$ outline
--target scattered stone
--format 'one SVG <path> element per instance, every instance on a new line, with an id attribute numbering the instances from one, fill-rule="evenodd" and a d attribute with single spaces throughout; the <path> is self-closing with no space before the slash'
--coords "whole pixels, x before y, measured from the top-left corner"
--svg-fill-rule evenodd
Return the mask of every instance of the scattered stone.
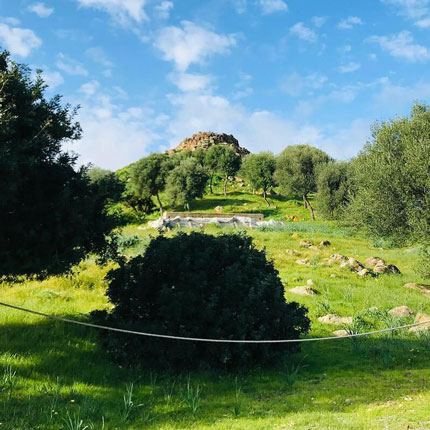
<path id="1" fill-rule="evenodd" d="M 338 276 L 335 274 L 330 274 L 330 278 L 335 278 Z"/>
<path id="2" fill-rule="evenodd" d="M 340 317 L 336 315 L 332 314 L 329 314 L 322 317 L 319 317 L 318 320 L 320 323 L 327 324 L 338 325 L 347 324 L 351 324 L 354 318 L 350 317 Z"/>
<path id="3" fill-rule="evenodd" d="M 340 254 L 332 254 L 328 261 L 327 262 L 328 265 L 330 265 L 336 262 L 338 262 L 340 263 L 348 260 L 348 257 L 345 256 Z"/>
<path id="4" fill-rule="evenodd" d="M 376 264 L 373 269 L 375 273 L 382 274 L 401 274 L 400 270 L 394 265 L 386 265 L 386 264 L 381 262 L 381 263 Z"/>
<path id="5" fill-rule="evenodd" d="M 310 262 L 309 259 L 305 258 L 306 259 L 302 259 L 296 260 L 296 264 L 310 266 Z"/>
<path id="6" fill-rule="evenodd" d="M 297 239 L 299 237 L 298 233 L 293 233 L 291 237 L 295 239 Z"/>
<path id="7" fill-rule="evenodd" d="M 301 240 L 300 242 L 300 246 L 308 248 L 311 248 L 313 245 L 313 243 L 307 240 Z"/>
<path id="8" fill-rule="evenodd" d="M 319 243 L 319 247 L 327 247 L 331 246 L 331 242 L 327 240 L 324 240 Z"/>
<path id="9" fill-rule="evenodd" d="M 308 286 L 312 287 L 314 284 L 314 283 L 312 279 L 308 279 L 307 282 L 307 286 Z"/>
<path id="10" fill-rule="evenodd" d="M 297 250 L 287 249 L 286 252 L 288 255 L 293 256 L 299 256 L 301 255 L 300 252 L 296 251 Z"/>
<path id="11" fill-rule="evenodd" d="M 371 272 L 367 269 L 365 268 L 357 272 L 358 275 L 362 277 L 371 275 Z"/>
<path id="12" fill-rule="evenodd" d="M 215 207 L 215 212 L 217 213 L 221 213 L 223 212 L 223 208 L 222 206 L 219 206 Z"/>
<path id="13" fill-rule="evenodd" d="M 394 315 L 404 317 L 412 316 L 414 314 L 412 310 L 409 307 L 405 306 L 400 306 L 394 308 L 387 312 L 391 315 Z"/>
<path id="14" fill-rule="evenodd" d="M 429 295 L 430 295 L 430 285 L 427 285 L 415 283 L 407 283 L 403 285 L 405 286 L 404 287 L 411 289 L 416 290 L 424 294 Z"/>
<path id="15" fill-rule="evenodd" d="M 418 323 L 424 323 L 428 322 L 428 324 L 424 324 L 419 326 L 411 327 L 408 332 L 414 333 L 418 333 L 428 331 L 430 331 L 430 316 L 425 314 L 419 313 L 418 312 L 415 322 Z"/>
<path id="16" fill-rule="evenodd" d="M 379 264 L 386 265 L 385 261 L 378 257 L 368 257 L 370 258 L 366 259 L 365 264 L 367 267 L 371 267 L 372 268 L 377 265 Z"/>
<path id="17" fill-rule="evenodd" d="M 343 260 L 340 264 L 340 267 L 343 268 L 350 268 L 351 271 L 359 272 L 366 268 L 357 260 L 351 257 L 347 260 Z"/>
<path id="18" fill-rule="evenodd" d="M 339 337 L 344 337 L 349 335 L 348 331 L 346 330 L 337 330 L 332 332 L 334 336 Z"/>
<path id="19" fill-rule="evenodd" d="M 371 307 L 368 309 L 368 310 L 372 312 L 380 311 L 379 310 L 379 308 L 375 306 Z"/>
<path id="20" fill-rule="evenodd" d="M 307 285 L 305 286 L 300 286 L 293 288 L 289 290 L 291 293 L 303 296 L 313 296 L 319 294 L 309 286 Z"/>

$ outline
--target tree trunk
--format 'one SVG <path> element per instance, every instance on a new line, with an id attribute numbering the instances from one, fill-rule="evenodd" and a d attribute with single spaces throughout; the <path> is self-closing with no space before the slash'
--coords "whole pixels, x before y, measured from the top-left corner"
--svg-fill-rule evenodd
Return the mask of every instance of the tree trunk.
<path id="1" fill-rule="evenodd" d="M 226 198 L 227 194 L 227 189 L 228 175 L 225 179 L 224 184 L 224 195 Z"/>
<path id="2" fill-rule="evenodd" d="M 158 193 L 157 192 L 156 197 L 160 210 L 161 215 L 162 214 L 164 210 L 163 206 Z"/>
<path id="3" fill-rule="evenodd" d="M 185 204 L 185 206 L 188 212 L 189 210 L 190 212 L 190 206 L 188 202 Z"/>
<path id="4" fill-rule="evenodd" d="M 213 194 L 213 174 L 211 174 L 210 177 L 209 184 L 210 190 L 210 194 Z"/>
<path id="5" fill-rule="evenodd" d="M 308 207 L 308 203 L 306 195 L 303 195 L 303 200 L 304 208 L 307 209 Z"/>
<path id="6" fill-rule="evenodd" d="M 304 195 L 303 198 L 306 205 L 305 207 L 309 208 L 309 209 L 311 213 L 311 217 L 314 222 L 316 220 L 313 208 L 308 200 L 306 195 Z"/>
<path id="7" fill-rule="evenodd" d="M 263 198 L 266 203 L 269 208 L 270 206 L 270 205 L 266 197 L 266 192 L 267 191 L 263 190 Z"/>

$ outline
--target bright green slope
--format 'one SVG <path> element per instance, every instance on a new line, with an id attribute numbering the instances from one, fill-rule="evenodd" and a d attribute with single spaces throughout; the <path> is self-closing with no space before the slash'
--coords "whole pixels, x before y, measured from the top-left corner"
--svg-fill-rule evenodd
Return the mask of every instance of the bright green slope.
<path id="1" fill-rule="evenodd" d="M 86 424 L 95 429 L 274 429 L 430 429 L 430 336 L 419 337 L 403 332 L 395 336 L 387 335 L 357 342 L 346 340 L 304 344 L 300 354 L 270 369 L 253 369 L 235 373 L 203 372 L 181 375 L 157 374 L 148 370 L 127 370 L 112 364 L 98 345 L 94 330 L 64 324 L 1 308 L 0 317 L 0 429 L 54 429 L 83 430 Z M 369 239 L 353 236 L 345 229 L 328 222 L 310 222 L 308 213 L 294 200 L 272 199 L 272 208 L 267 209 L 261 197 L 236 191 L 226 199 L 219 195 L 207 197 L 194 205 L 193 209 L 211 211 L 220 204 L 227 211 L 265 211 L 267 215 L 281 218 L 286 213 L 297 216 L 303 221 L 288 224 L 277 231 L 249 231 L 259 248 L 266 247 L 267 253 L 273 259 L 287 290 L 312 278 L 319 296 L 302 297 L 286 292 L 286 300 L 296 300 L 308 306 L 313 324 L 310 336 L 329 336 L 336 327 L 324 326 L 315 321 L 317 317 L 329 313 L 345 316 L 360 315 L 372 330 L 398 323 L 385 312 L 394 306 L 407 305 L 415 312 L 430 313 L 430 298 L 402 287 L 405 282 L 420 281 L 412 269 L 418 259 L 418 249 L 376 249 Z M 13 285 L 4 283 L 0 287 L 1 300 L 41 311 L 86 320 L 88 311 L 109 307 L 104 295 L 103 275 L 107 272 L 89 261 L 82 264 L 69 276 L 51 278 L 42 282 L 33 280 Z M 354 273 L 321 264 L 323 259 L 333 253 L 341 253 L 364 261 L 368 256 L 376 255 L 398 266 L 403 273 L 399 276 L 382 276 L 377 279 L 361 279 Z M 319 252 L 299 247 L 300 238 L 318 242 L 327 238 L 333 245 Z M 127 418 L 124 394 L 128 383 L 133 383 L 133 405 Z M 158 232 L 128 226 L 123 234 L 144 237 Z M 310 267 L 296 265 L 295 259 L 307 257 L 312 263 Z M 300 258 L 286 254 L 287 248 L 300 252 Z M 212 227 L 206 232 L 217 233 L 222 230 Z M 293 232 L 299 232 L 298 240 L 291 237 Z M 201 395 L 194 395 L 198 383 Z M 197 411 L 192 412 L 193 396 Z M 380 311 L 367 311 L 375 305 Z M 190 390 L 185 389 L 190 378 Z"/>

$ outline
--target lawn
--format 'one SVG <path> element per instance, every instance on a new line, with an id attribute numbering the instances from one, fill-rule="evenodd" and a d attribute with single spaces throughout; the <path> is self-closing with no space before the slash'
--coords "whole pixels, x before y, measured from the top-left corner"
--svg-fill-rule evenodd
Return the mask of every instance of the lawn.
<path id="1" fill-rule="evenodd" d="M 353 341 L 349 339 L 304 343 L 300 354 L 290 357 L 272 367 L 244 369 L 235 372 L 203 371 L 179 374 L 142 368 L 126 369 L 112 363 L 99 345 L 97 332 L 93 329 L 53 321 L 1 307 L 0 317 L 0 429 L 44 429 L 61 430 L 108 429 L 274 429 L 430 429 L 430 336 L 417 336 L 404 331 Z M 273 259 L 285 287 L 287 300 L 306 304 L 313 327 L 308 337 L 330 336 L 339 327 L 318 323 L 317 318 L 329 313 L 353 317 L 358 330 L 371 330 L 414 321 L 413 317 L 403 319 L 391 317 L 386 311 L 396 306 L 407 305 L 415 312 L 430 314 L 430 297 L 403 287 L 404 283 L 421 281 L 414 271 L 419 251 L 415 247 L 384 249 L 380 244 L 332 222 L 312 221 L 299 200 L 272 198 L 268 209 L 261 197 L 234 189 L 226 198 L 221 195 L 206 196 L 191 208 L 197 211 L 213 211 L 215 206 L 222 205 L 225 212 L 264 212 L 267 217 L 284 220 L 286 214 L 298 216 L 299 220 L 278 228 L 249 230 L 258 248 L 265 248 L 268 256 Z M 4 282 L 0 286 L 0 296 L 2 301 L 49 313 L 85 321 L 92 310 L 110 308 L 105 296 L 106 283 L 103 278 L 111 266 L 99 267 L 90 259 L 75 267 L 71 274 L 39 281 L 28 279 L 13 284 Z M 399 267 L 402 275 L 382 275 L 377 278 L 360 278 L 356 273 L 324 264 L 324 259 L 335 253 L 340 253 L 362 261 L 371 256 L 378 256 Z M 125 252 L 132 255 L 143 249 L 150 235 L 159 234 L 154 230 L 141 230 L 131 224 L 122 231 L 125 237 L 138 236 L 141 241 Z M 317 296 L 305 297 L 288 292 L 290 288 L 306 284 L 307 279 L 313 280 Z M 309 249 L 299 246 L 303 238 L 318 244 L 322 239 L 331 241 L 329 248 Z M 303 267 L 294 262 L 299 258 L 308 258 L 311 264 Z M 225 231 L 211 226 L 205 232 L 215 234 Z"/>

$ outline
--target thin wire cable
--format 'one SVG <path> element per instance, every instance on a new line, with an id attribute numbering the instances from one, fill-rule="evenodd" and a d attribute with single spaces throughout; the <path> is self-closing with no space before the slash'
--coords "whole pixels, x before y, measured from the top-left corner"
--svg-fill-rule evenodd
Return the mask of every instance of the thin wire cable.
<path id="1" fill-rule="evenodd" d="M 93 328 L 129 334 L 150 337 L 176 340 L 200 342 L 223 343 L 252 344 L 272 344 L 293 343 L 319 341 L 323 341 L 350 338 L 373 335 L 383 333 L 395 331 L 407 328 L 415 327 L 426 324 L 430 326 L 430 321 L 427 321 L 399 326 L 363 333 L 353 333 L 343 336 L 337 336 L 313 338 L 289 339 L 259 340 L 240 340 L 222 339 L 200 338 L 177 336 L 149 333 L 123 329 L 110 327 L 73 320 L 32 310 L 2 302 L 0 302 L 0 306 L 2 306 L 36 315 L 42 317 L 60 321 Z"/>

